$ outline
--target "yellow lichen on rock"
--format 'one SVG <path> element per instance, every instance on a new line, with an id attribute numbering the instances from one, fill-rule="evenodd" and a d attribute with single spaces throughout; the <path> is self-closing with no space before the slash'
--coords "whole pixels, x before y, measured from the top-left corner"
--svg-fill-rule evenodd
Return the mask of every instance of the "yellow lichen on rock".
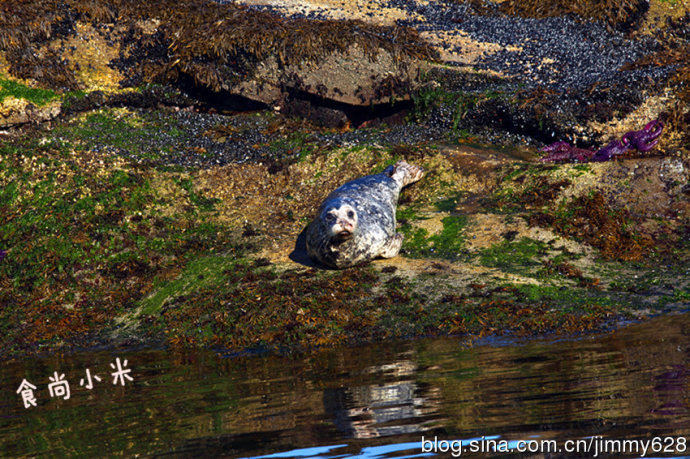
<path id="1" fill-rule="evenodd" d="M 68 62 L 68 66 L 74 73 L 77 79 L 85 91 L 92 91 L 99 90 L 109 92 L 115 91 L 119 88 L 119 84 L 123 77 L 120 72 L 108 65 L 115 59 L 119 58 L 119 45 L 117 41 L 109 41 L 89 23 L 76 22 L 76 34 L 65 40 L 51 42 L 51 48 L 61 53 Z"/>
<path id="2" fill-rule="evenodd" d="M 56 101 L 50 102 L 44 106 L 38 107 L 27 100 L 18 98 L 11 96 L 7 96 L 0 104 L 0 128 L 8 127 L 23 124 L 30 122 L 39 122 L 48 120 L 53 118 L 60 113 L 60 102 Z"/>

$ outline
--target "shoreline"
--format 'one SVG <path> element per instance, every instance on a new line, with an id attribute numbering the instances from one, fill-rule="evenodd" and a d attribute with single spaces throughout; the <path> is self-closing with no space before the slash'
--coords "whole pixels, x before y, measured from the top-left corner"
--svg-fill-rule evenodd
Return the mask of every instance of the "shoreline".
<path id="1" fill-rule="evenodd" d="M 535 336 L 560 329 L 573 333 L 593 331 L 614 318 L 642 320 L 668 309 L 690 306 L 690 157 L 688 100 L 682 89 L 686 74 L 673 51 L 690 45 L 681 30 L 690 15 L 669 14 L 666 26 L 651 17 L 627 35 L 573 19 L 539 20 L 472 14 L 458 23 L 457 8 L 438 4 L 386 25 L 272 16 L 269 12 L 218 4 L 202 15 L 188 18 L 217 38 L 228 31 L 212 15 L 222 11 L 237 28 L 273 24 L 275 30 L 301 23 L 315 43 L 297 46 L 297 35 L 287 34 L 285 57 L 282 48 L 258 49 L 248 36 L 233 37 L 221 51 L 186 36 L 185 47 L 171 38 L 169 29 L 193 10 L 194 0 L 174 15 L 163 6 L 132 6 L 132 20 L 102 11 L 60 9 L 41 18 L 53 34 L 24 30 L 22 23 L 6 29 L 7 37 L 25 40 L 45 60 L 34 62 L 0 39 L 0 248 L 6 255 L 0 262 L 0 359 L 28 356 L 38 345 L 53 353 L 102 341 L 163 342 L 169 348 L 316 348 L 420 336 L 520 334 Z M 402 158 L 429 171 L 427 178 L 402 192 L 396 219 L 405 239 L 401 256 L 342 271 L 315 270 L 295 249 L 298 237 L 324 197 L 343 182 L 379 171 Z M 529 21 L 531 34 L 557 37 L 554 22 L 601 39 L 617 59 L 635 68 L 613 72 L 584 88 L 542 81 L 560 61 L 548 62 L 532 86 L 519 86 L 540 54 L 512 67 L 509 60 L 530 52 L 500 38 L 482 47 L 465 68 L 429 61 L 440 41 L 421 33 L 441 30 L 462 41 L 452 52 L 463 53 L 495 23 Z M 537 163 L 538 148 L 557 139 L 596 149 L 655 118 L 666 120 L 660 144 L 653 150 L 602 163 Z M 342 83 L 315 64 L 324 61 L 360 69 L 355 78 Z M 655 23 L 663 31 L 653 40 L 644 36 Z M 149 21 L 135 20 L 148 8 L 158 15 Z M 666 74 L 652 85 L 644 82 L 662 69 Z M 343 35 L 335 42 L 325 32 L 338 29 Z M 574 53 L 591 53 L 595 46 L 581 45 Z M 500 64 L 514 74 L 498 76 Z M 600 63 L 591 63 L 591 73 L 602 71 Z M 651 2 L 656 15 L 664 2 Z"/>

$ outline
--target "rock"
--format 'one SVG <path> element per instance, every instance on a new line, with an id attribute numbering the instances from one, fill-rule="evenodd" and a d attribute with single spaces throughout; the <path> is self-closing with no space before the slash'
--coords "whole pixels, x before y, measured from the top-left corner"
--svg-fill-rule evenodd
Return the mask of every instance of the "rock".
<path id="1" fill-rule="evenodd" d="M 413 59 L 405 56 L 397 58 L 384 49 L 380 49 L 372 56 L 368 55 L 355 43 L 345 52 L 334 51 L 322 60 L 304 62 L 293 65 L 279 66 L 275 57 L 271 56 L 258 64 L 255 73 L 248 79 L 237 84 L 223 83 L 222 88 L 230 93 L 270 105 L 283 105 L 288 96 L 295 94 L 356 106 L 365 106 L 409 99 L 411 92 L 419 87 L 420 64 Z"/>
<path id="2" fill-rule="evenodd" d="M 0 105 L 0 128 L 6 128 L 28 123 L 33 122 L 40 122 L 49 120 L 58 116 L 61 110 L 59 103 L 54 103 L 44 106 L 37 106 L 24 99 L 19 99 L 12 97 L 7 97 Z"/>

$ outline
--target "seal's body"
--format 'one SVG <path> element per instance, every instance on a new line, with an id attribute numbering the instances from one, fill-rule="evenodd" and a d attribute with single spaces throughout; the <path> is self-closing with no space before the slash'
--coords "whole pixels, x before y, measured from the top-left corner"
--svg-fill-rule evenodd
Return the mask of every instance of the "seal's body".
<path id="1" fill-rule="evenodd" d="M 397 255 L 402 245 L 403 235 L 396 232 L 396 207 L 401 188 L 422 178 L 423 172 L 422 168 L 400 161 L 381 173 L 367 176 L 351 181 L 334 190 L 325 200 L 320 207 L 318 215 L 307 229 L 306 241 L 307 251 L 312 258 L 330 267 L 343 268 L 366 262 L 378 257 L 390 258 Z"/>

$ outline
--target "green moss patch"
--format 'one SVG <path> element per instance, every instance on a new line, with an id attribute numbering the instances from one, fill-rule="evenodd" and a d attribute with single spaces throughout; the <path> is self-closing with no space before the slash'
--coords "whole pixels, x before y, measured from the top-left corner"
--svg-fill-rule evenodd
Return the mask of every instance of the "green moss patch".
<path id="1" fill-rule="evenodd" d="M 147 297 L 140 300 L 141 314 L 150 314 L 159 313 L 164 305 L 168 302 L 174 302 L 184 295 L 188 295 L 195 291 L 204 290 L 218 286 L 225 280 L 226 272 L 236 269 L 241 269 L 236 258 L 217 255 L 210 255 L 189 261 L 182 272 L 175 279 L 168 281 L 154 281 L 153 288 L 154 292 Z"/>
<path id="2" fill-rule="evenodd" d="M 270 151 L 277 154 L 280 153 L 279 157 L 301 161 L 304 160 L 312 154 L 319 150 L 320 147 L 317 139 L 311 133 L 302 131 L 290 133 L 288 136 L 273 141 L 269 146 Z"/>
<path id="3" fill-rule="evenodd" d="M 504 241 L 481 251 L 479 258 L 481 265 L 502 269 L 502 271 L 521 274 L 533 274 L 537 268 L 542 266 L 542 258 L 546 256 L 546 244 L 529 238 L 523 238 L 517 241 Z"/>
<path id="4" fill-rule="evenodd" d="M 464 250 L 465 239 L 463 234 L 467 223 L 467 217 L 460 215 L 453 215 L 443 218 L 441 221 L 443 228 L 441 232 L 437 234 L 429 236 L 426 229 L 415 227 L 408 223 L 401 225 L 400 230 L 405 236 L 403 243 L 403 247 L 405 255 L 414 258 L 420 258 L 424 257 L 433 258 L 440 258 L 454 260 L 462 256 L 463 248 Z"/>
<path id="5" fill-rule="evenodd" d="M 0 75 L 0 103 L 4 101 L 7 97 L 12 97 L 26 100 L 36 105 L 41 106 L 45 105 L 51 101 L 60 98 L 58 94 L 51 90 L 39 88 L 32 88 L 13 80 L 8 79 Z"/>
<path id="6" fill-rule="evenodd" d="M 461 127 L 466 116 L 469 112 L 478 108 L 485 102 L 505 97 L 503 93 L 490 90 L 480 93 L 457 91 L 449 91 L 442 87 L 425 87 L 412 96 L 414 104 L 414 108 L 410 115 L 411 118 L 417 121 L 422 121 L 429 117 L 433 110 L 442 107 L 444 107 L 452 113 L 452 124 L 450 132 L 451 137 L 461 140 L 467 140 L 471 139 L 471 134 L 466 130 Z"/>

